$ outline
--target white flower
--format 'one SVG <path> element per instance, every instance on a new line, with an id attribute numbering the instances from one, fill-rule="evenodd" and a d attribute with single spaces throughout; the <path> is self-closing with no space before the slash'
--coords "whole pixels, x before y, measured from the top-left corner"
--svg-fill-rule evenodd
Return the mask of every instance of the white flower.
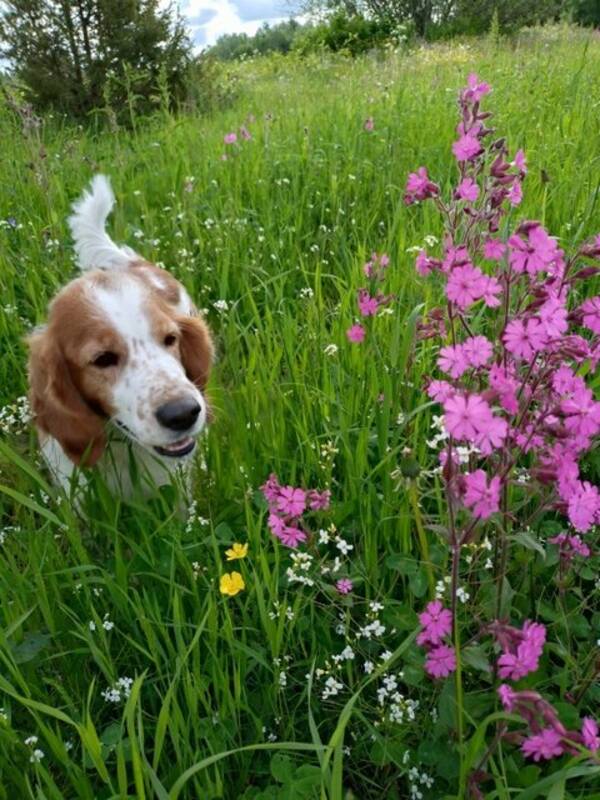
<path id="1" fill-rule="evenodd" d="M 355 654 L 351 647 L 349 645 L 342 651 L 341 655 L 344 660 L 352 660 L 355 658 Z"/>
<path id="2" fill-rule="evenodd" d="M 373 671 L 375 666 L 373 662 L 368 660 L 364 662 L 363 667 L 365 674 L 371 674 Z"/>
<path id="3" fill-rule="evenodd" d="M 381 603 L 377 601 L 371 601 L 369 604 L 370 611 L 374 613 L 384 610 L 384 605 Z"/>
<path id="4" fill-rule="evenodd" d="M 45 753 L 40 749 L 35 749 L 30 756 L 29 762 L 34 763 L 40 763 L 43 758 L 45 757 Z"/>
<path id="5" fill-rule="evenodd" d="M 287 685 L 287 677 L 286 672 L 282 670 L 279 674 L 279 686 L 282 687 L 286 687 Z"/>
<path id="6" fill-rule="evenodd" d="M 456 591 L 456 595 L 459 600 L 464 604 L 465 603 L 470 599 L 470 595 L 463 587 L 459 587 Z"/>
<path id="7" fill-rule="evenodd" d="M 213 306 L 216 310 L 220 312 L 224 312 L 228 311 L 229 307 L 227 301 L 223 299 L 214 301 Z"/>
<path id="8" fill-rule="evenodd" d="M 89 630 L 93 632 L 96 630 L 96 624 L 92 619 L 89 623 Z"/>
<path id="9" fill-rule="evenodd" d="M 336 546 L 344 556 L 354 549 L 352 545 L 350 545 L 347 541 L 340 537 L 336 541 Z"/>
<path id="10" fill-rule="evenodd" d="M 318 532 L 318 543 L 321 544 L 327 544 L 329 541 L 329 535 L 327 531 L 321 528 Z"/>
<path id="11" fill-rule="evenodd" d="M 112 630 L 114 627 L 114 623 L 110 620 L 108 618 L 108 613 L 104 614 L 104 619 L 102 624 L 104 629 L 108 631 Z"/>
<path id="12" fill-rule="evenodd" d="M 337 345 L 333 343 L 329 343 L 324 349 L 324 354 L 329 356 L 333 356 L 337 354 L 339 349 Z"/>
<path id="13" fill-rule="evenodd" d="M 382 652 L 380 656 L 380 657 L 382 661 L 386 661 L 390 660 L 393 654 L 391 651 L 387 650 L 383 652 Z"/>
<path id="14" fill-rule="evenodd" d="M 314 296 L 314 292 L 312 288 L 310 287 L 305 287 L 300 290 L 299 295 L 302 299 L 309 299 L 313 297 Z"/>
<path id="15" fill-rule="evenodd" d="M 325 687 L 321 695 L 322 699 L 327 699 L 328 697 L 337 695 L 343 688 L 343 684 L 338 681 L 331 675 L 325 682 Z"/>
<path id="16" fill-rule="evenodd" d="M 33 735 L 28 737 L 24 740 L 24 744 L 28 746 L 33 747 L 39 740 L 37 736 Z"/>
<path id="17" fill-rule="evenodd" d="M 106 702 L 114 703 L 118 703 L 130 696 L 133 679 L 127 677 L 123 677 L 118 679 L 114 685 L 101 692 L 102 695 Z"/>

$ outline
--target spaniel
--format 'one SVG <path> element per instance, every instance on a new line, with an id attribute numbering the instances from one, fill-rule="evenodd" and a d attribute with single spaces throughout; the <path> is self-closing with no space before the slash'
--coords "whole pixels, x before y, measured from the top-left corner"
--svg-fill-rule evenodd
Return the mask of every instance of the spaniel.
<path id="1" fill-rule="evenodd" d="M 29 365 L 30 399 L 42 450 L 53 476 L 66 490 L 72 485 L 74 473 L 81 478 L 80 466 L 99 468 L 111 488 L 129 497 L 137 484 L 154 488 L 171 481 L 176 467 L 183 464 L 186 473 L 198 436 L 207 422 L 208 407 L 204 392 L 213 359 L 213 346 L 210 333 L 183 286 L 169 273 L 146 261 L 127 246 L 117 246 L 105 231 L 105 222 L 115 202 L 108 178 L 98 175 L 74 206 L 69 222 L 82 275 L 65 286 L 50 304 L 47 323 L 29 336 Z"/>

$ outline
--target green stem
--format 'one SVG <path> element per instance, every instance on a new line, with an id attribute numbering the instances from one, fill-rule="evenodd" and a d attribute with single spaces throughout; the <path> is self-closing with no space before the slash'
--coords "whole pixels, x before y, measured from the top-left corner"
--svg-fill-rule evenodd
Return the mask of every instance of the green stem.
<path id="1" fill-rule="evenodd" d="M 418 501 L 415 481 L 410 481 L 409 490 L 409 496 L 415 520 L 421 554 L 421 559 L 425 567 L 428 580 L 430 595 L 433 598 L 435 594 L 435 581 L 430 558 L 428 542 L 423 523 Z"/>
<path id="2" fill-rule="evenodd" d="M 453 641 L 456 661 L 455 684 L 455 692 L 457 723 L 457 730 L 460 764 L 458 797 L 462 799 L 465 795 L 466 782 L 464 750 L 463 690 L 462 679 L 461 646 L 457 615 L 456 590 L 458 586 L 458 571 L 460 552 L 460 545 L 455 542 L 452 548 L 452 585 Z"/>

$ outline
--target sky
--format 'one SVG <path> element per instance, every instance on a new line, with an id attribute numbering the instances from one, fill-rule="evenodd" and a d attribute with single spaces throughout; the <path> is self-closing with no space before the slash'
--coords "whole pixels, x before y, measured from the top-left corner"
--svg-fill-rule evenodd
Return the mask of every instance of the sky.
<path id="1" fill-rule="evenodd" d="M 265 22 L 275 24 L 292 16 L 298 8 L 299 0 L 178 0 L 178 5 L 198 49 L 211 45 L 223 34 L 244 32 L 251 35 Z"/>

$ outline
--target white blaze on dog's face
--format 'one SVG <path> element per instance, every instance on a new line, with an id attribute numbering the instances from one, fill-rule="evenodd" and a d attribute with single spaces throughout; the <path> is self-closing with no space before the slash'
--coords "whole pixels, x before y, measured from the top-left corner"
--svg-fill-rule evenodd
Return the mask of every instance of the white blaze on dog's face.
<path id="1" fill-rule="evenodd" d="M 125 270 L 89 272 L 63 289 L 51 305 L 47 327 L 32 336 L 30 368 L 33 406 L 38 426 L 59 441 L 67 455 L 77 464 L 86 454 L 86 464 L 94 464 L 104 448 L 104 422 L 110 418 L 138 443 L 164 457 L 172 458 L 183 457 L 194 449 L 195 439 L 207 421 L 207 403 L 203 394 L 214 353 L 206 324 L 197 317 L 185 289 L 168 273 L 152 265 L 138 261 Z"/>

